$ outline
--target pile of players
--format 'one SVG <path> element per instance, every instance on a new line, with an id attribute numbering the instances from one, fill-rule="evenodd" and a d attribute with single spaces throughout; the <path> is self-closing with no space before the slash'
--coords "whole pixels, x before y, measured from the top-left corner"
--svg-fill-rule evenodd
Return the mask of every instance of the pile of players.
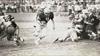
<path id="1" fill-rule="evenodd" d="M 81 39 L 86 39 L 99 40 L 99 33 L 100 35 L 99 30 L 99 23 L 100 19 L 99 15 L 100 17 L 100 13 L 99 9 L 93 8 L 90 9 L 87 8 L 83 9 L 79 9 L 73 12 L 72 11 L 74 10 L 70 10 L 69 16 L 68 14 L 70 20 L 73 25 L 74 29 L 76 29 L 77 36 L 80 36 Z M 76 38 L 77 40 L 79 39 L 77 38 Z"/>
<path id="2" fill-rule="evenodd" d="M 74 3 L 76 4 L 70 4 L 68 8 L 68 19 L 69 19 L 71 23 L 71 27 L 69 27 L 67 32 L 66 33 L 68 34 L 63 33 L 66 35 L 64 36 L 62 36 L 56 39 L 55 41 L 61 41 L 62 42 L 67 40 L 76 41 L 80 40 L 81 39 L 85 39 L 98 40 L 99 42 L 100 38 L 99 36 L 100 34 L 100 30 L 99 32 L 100 26 L 99 28 L 100 16 L 100 9 L 99 11 L 100 8 L 96 8 L 98 7 L 95 5 L 91 5 L 84 3 L 82 4 L 78 2 Z"/>

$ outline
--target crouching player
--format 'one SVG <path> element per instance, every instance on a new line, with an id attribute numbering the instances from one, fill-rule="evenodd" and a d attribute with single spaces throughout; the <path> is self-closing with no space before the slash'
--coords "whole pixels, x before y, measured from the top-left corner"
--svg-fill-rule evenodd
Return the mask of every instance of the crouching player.
<path id="1" fill-rule="evenodd" d="M 12 40 L 12 36 L 15 32 L 17 28 L 18 29 L 19 28 L 17 24 L 15 23 L 14 19 L 15 18 L 10 15 L 5 16 L 3 17 L 4 21 L 2 23 L 0 28 L 2 29 L 3 27 L 2 33 L 0 34 L 1 36 L 2 34 L 1 39 L 5 37 L 5 36 L 9 36 L 7 38 L 7 40 L 11 41 L 9 40 Z"/>

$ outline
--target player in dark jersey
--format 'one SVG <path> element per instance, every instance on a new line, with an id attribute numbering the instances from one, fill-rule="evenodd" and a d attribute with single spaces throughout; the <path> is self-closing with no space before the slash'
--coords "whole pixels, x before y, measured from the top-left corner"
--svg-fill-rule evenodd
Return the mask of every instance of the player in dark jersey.
<path id="1" fill-rule="evenodd" d="M 54 15 L 53 12 L 47 11 L 49 12 L 44 12 L 44 9 L 39 9 L 41 10 L 38 10 L 36 18 L 36 20 L 39 25 L 39 31 L 38 29 L 39 34 L 36 36 L 37 38 L 35 42 L 36 44 L 40 44 L 38 43 L 40 39 L 44 38 L 46 34 L 45 33 L 43 34 L 44 31 L 42 30 L 46 29 L 47 24 L 49 21 L 50 19 L 52 21 L 53 25 L 53 29 L 55 29 L 54 19 Z M 41 32 L 41 33 L 40 34 L 40 32 Z"/>
<path id="2" fill-rule="evenodd" d="M 53 24 L 53 29 L 55 29 L 54 19 L 54 15 L 53 12 L 47 11 L 49 12 L 44 12 L 44 9 L 40 9 L 37 14 L 36 19 L 39 24 L 39 25 L 43 26 L 44 25 L 48 25 L 46 24 L 50 21 L 48 20 L 51 20 Z"/>

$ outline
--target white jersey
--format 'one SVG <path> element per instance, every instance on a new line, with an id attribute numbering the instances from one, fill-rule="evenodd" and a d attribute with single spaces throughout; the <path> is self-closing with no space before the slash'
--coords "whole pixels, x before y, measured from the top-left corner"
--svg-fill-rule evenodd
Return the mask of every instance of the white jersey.
<path id="1" fill-rule="evenodd" d="M 5 16 L 0 16 L 0 24 L 5 21 L 3 18 Z"/>
<path id="2" fill-rule="evenodd" d="M 7 27 L 12 24 L 11 23 L 9 20 L 8 22 L 4 22 L 4 25 Z"/>
<path id="3" fill-rule="evenodd" d="M 57 12 L 60 12 L 62 7 L 63 6 L 57 6 Z"/>
<path id="4" fill-rule="evenodd" d="M 75 5 L 74 8 L 75 11 L 79 11 L 82 10 L 81 6 L 79 5 Z"/>
<path id="5" fill-rule="evenodd" d="M 69 9 L 73 9 L 73 6 L 69 5 L 68 8 Z"/>
<path id="6" fill-rule="evenodd" d="M 83 2 L 83 0 L 79 0 L 79 2 Z"/>
<path id="7" fill-rule="evenodd" d="M 44 11 L 44 13 L 48 13 L 51 12 L 51 8 L 45 8 Z"/>

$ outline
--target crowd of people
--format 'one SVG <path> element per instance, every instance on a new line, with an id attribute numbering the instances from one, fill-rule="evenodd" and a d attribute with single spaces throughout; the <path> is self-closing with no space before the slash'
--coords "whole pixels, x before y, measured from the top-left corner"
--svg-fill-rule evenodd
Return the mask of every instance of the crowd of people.
<path id="1" fill-rule="evenodd" d="M 7 13 L 18 13 L 25 12 L 23 13 L 30 12 L 35 12 L 36 11 L 35 6 L 33 8 L 33 5 L 29 5 L 17 3 L 9 3 L 11 4 L 4 3 L 0 3 L 0 11 L 3 11 Z"/>
<path id="2" fill-rule="evenodd" d="M 0 10 L 3 11 L 7 12 L 8 13 L 21 13 L 19 12 L 27 13 L 25 12 L 29 13 L 27 12 L 33 13 L 37 11 L 39 7 L 41 7 L 50 6 L 52 11 L 55 12 L 68 12 L 68 9 L 71 9 L 71 6 L 75 4 L 77 0 L 75 1 L 66 1 L 68 2 L 60 1 L 44 1 L 39 4 L 32 4 L 22 3 L 24 4 L 18 3 L 0 3 Z M 88 2 L 81 2 L 83 4 L 79 4 L 81 5 L 84 4 L 85 7 L 85 4 L 86 3 Z M 88 4 L 90 5 L 89 2 Z M 92 2 L 92 4 L 93 4 L 93 3 Z M 94 4 L 95 4 L 95 3 L 94 2 Z"/>
<path id="3" fill-rule="evenodd" d="M 7 12 L 8 13 L 16 13 L 25 12 L 23 13 L 28 12 L 33 12 L 33 13 L 37 11 L 39 7 L 50 6 L 53 11 L 56 12 L 67 12 L 68 10 L 67 9 L 70 3 L 71 2 L 58 1 L 52 1 L 46 2 L 44 1 L 39 4 L 31 4 L 23 3 L 25 4 L 17 3 L 0 3 L 0 10 L 3 11 Z"/>

